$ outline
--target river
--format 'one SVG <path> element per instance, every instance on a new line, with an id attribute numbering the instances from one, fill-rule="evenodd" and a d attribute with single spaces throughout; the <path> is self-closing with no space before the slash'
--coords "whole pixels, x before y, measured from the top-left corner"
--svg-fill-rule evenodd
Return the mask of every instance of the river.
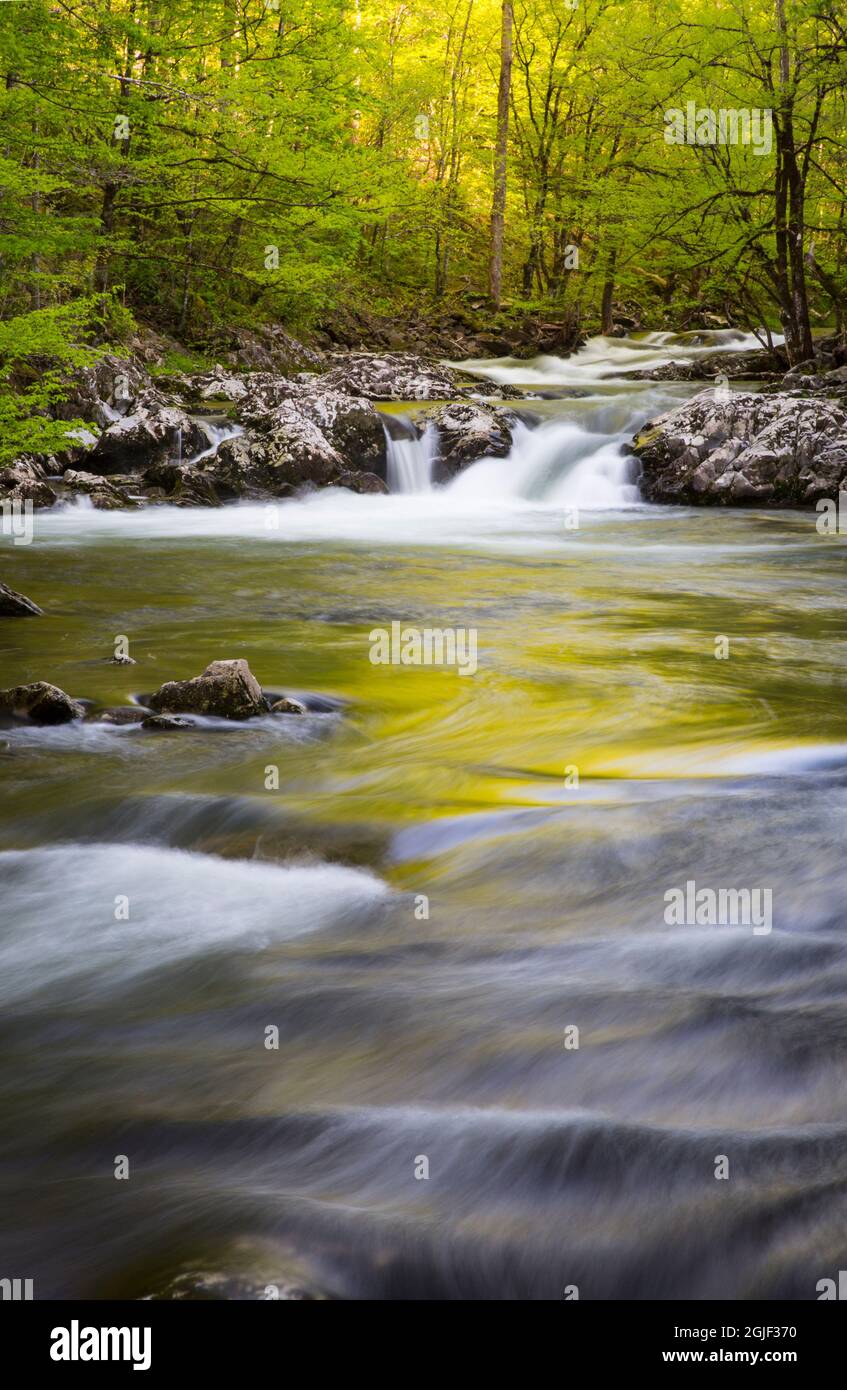
<path id="1" fill-rule="evenodd" d="M 813 513 L 663 508 L 641 504 L 620 446 L 643 421 L 698 387 L 618 380 L 621 371 L 711 349 L 653 334 L 631 342 L 593 340 L 573 359 L 469 364 L 481 377 L 528 386 L 540 425 L 520 430 L 510 458 L 478 462 L 446 488 L 430 488 L 428 443 L 396 446 L 391 497 L 328 492 L 277 504 L 105 513 L 76 505 L 37 515 L 31 546 L 2 537 L 2 578 L 42 604 L 45 618 L 1 624 L 2 686 L 44 678 L 98 705 L 121 704 L 221 658 L 245 657 L 264 688 L 306 697 L 309 713 L 161 736 L 101 723 L 0 729 L 0 958 L 2 1275 L 34 1278 L 36 1298 L 253 1297 L 580 1299 L 816 1298 L 815 1283 L 847 1266 L 844 867 L 847 754 L 844 539 L 818 535 Z M 476 630 L 477 670 L 372 664 L 368 634 L 393 623 Z M 666 924 L 666 892 L 694 880 L 699 887 L 771 890 L 772 926 Z M 120 634 L 137 665 L 107 663 Z"/>

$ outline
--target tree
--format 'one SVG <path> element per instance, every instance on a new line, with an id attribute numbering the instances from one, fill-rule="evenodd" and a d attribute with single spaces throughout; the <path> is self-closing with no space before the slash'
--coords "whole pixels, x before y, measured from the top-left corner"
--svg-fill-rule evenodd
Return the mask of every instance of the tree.
<path id="1" fill-rule="evenodd" d="M 503 264 L 503 248 L 506 195 L 509 111 L 510 99 L 512 54 L 512 31 L 513 17 L 511 0 L 503 0 L 502 7 L 500 65 L 498 93 L 497 122 L 491 221 L 491 242 L 489 276 L 489 293 L 495 307 L 500 308 Z"/>

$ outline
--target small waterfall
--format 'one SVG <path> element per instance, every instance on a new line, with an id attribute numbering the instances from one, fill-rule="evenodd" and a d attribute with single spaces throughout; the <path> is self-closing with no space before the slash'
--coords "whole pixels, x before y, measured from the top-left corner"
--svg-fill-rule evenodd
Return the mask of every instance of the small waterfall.
<path id="1" fill-rule="evenodd" d="M 176 439 L 176 463 L 179 465 L 182 461 L 182 426 L 179 426 L 177 430 Z"/>
<path id="2" fill-rule="evenodd" d="M 386 427 L 387 471 L 387 481 L 391 493 L 422 493 L 431 491 L 433 465 L 437 456 L 438 442 L 437 429 L 430 424 L 421 437 L 411 431 L 406 437 L 393 438 Z"/>
<path id="3" fill-rule="evenodd" d="M 521 424 L 515 429 L 512 449 L 507 457 L 482 459 L 461 472 L 448 484 L 447 495 L 466 504 L 471 501 L 483 504 L 496 500 L 531 501 L 542 507 L 578 507 L 589 511 L 631 505 L 639 500 L 638 489 L 630 482 L 631 462 L 622 452 L 621 445 L 628 436 L 623 432 L 592 432 L 576 421 L 555 420 L 531 430 Z"/>
<path id="4" fill-rule="evenodd" d="M 228 423 L 224 424 L 216 424 L 204 419 L 199 419 L 198 422 L 209 440 L 209 446 L 187 461 L 191 466 L 201 460 L 214 455 L 220 445 L 224 440 L 238 436 L 244 433 L 242 426 Z"/>

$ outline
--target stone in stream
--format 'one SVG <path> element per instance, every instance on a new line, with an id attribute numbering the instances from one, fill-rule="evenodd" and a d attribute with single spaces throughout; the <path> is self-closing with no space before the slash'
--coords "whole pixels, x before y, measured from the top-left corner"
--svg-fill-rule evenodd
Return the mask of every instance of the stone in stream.
<path id="1" fill-rule="evenodd" d="M 87 496 L 96 510 L 120 510 L 133 508 L 137 505 L 124 490 L 100 475 L 69 469 L 64 474 L 62 480 L 63 487 L 78 495 Z"/>
<path id="2" fill-rule="evenodd" d="M 120 358 L 112 354 L 106 354 L 92 364 L 75 370 L 72 375 L 69 389 L 51 410 L 55 418 L 69 421 L 80 418 L 94 423 L 102 429 L 107 429 L 119 419 L 132 413 L 135 401 L 153 385 L 147 370 L 131 357 Z"/>
<path id="3" fill-rule="evenodd" d="M 143 475 L 143 481 L 146 486 L 157 491 L 161 490 L 162 499 L 175 506 L 197 506 L 216 507 L 222 504 L 214 485 L 214 472 L 204 471 L 197 464 L 179 464 L 173 461 L 163 460 L 148 467 Z"/>
<path id="4" fill-rule="evenodd" d="M 389 493 L 389 489 L 386 483 L 382 478 L 371 472 L 345 472 L 339 476 L 334 485 L 359 494 L 385 495 Z"/>
<path id="5" fill-rule="evenodd" d="M 284 697 L 271 704 L 271 713 L 285 713 L 302 714 L 307 712 L 307 707 L 303 702 L 289 697 Z"/>
<path id="6" fill-rule="evenodd" d="M 771 395 L 725 391 L 707 390 L 647 424 L 635 438 L 630 448 L 641 463 L 641 475 L 635 479 L 647 501 L 710 505 L 770 504 L 776 506 L 812 505 L 823 498 L 835 499 L 847 482 L 847 408 L 840 402 L 778 393 Z"/>
<path id="7" fill-rule="evenodd" d="M 202 460 L 200 466 L 220 497 L 288 496 L 304 485 L 346 487 L 356 491 L 382 491 L 387 469 L 387 450 L 383 420 L 370 401 L 357 399 L 325 387 L 322 381 L 296 382 L 268 379 L 251 385 L 249 396 L 239 405 L 238 418 L 247 427 L 244 434 L 224 440 L 214 455 Z"/>
<path id="8" fill-rule="evenodd" d="M 298 433 L 302 434 L 306 425 L 311 425 L 348 470 L 369 470 L 384 478 L 387 464 L 385 434 L 382 417 L 370 401 L 327 386 L 324 379 L 310 376 L 295 382 L 262 374 L 259 380 L 250 379 L 248 395 L 239 405 L 237 415 L 239 421 L 253 432 L 292 436 L 296 446 Z M 312 441 L 308 433 L 305 440 L 307 447 Z"/>
<path id="9" fill-rule="evenodd" d="M 44 612 L 38 606 L 27 597 L 19 593 L 0 581 L 0 616 L 9 617 L 41 616 Z"/>
<path id="10" fill-rule="evenodd" d="M 267 706 L 260 687 L 244 658 L 213 661 L 201 675 L 188 680 L 167 682 L 154 694 L 149 697 L 148 704 L 156 713 L 165 714 L 191 713 L 240 720 L 267 714 Z"/>
<path id="11" fill-rule="evenodd" d="M 134 706 L 127 706 L 109 707 L 101 710 L 93 717 L 95 722 L 101 722 L 120 726 L 125 725 L 141 723 L 151 716 L 146 708 Z"/>
<path id="12" fill-rule="evenodd" d="M 0 691 L 0 713 L 20 718 L 25 718 L 36 725 L 56 725 L 83 718 L 85 711 L 83 705 L 75 701 L 59 688 L 47 682 L 39 681 L 31 684 Z"/>
<path id="13" fill-rule="evenodd" d="M 435 425 L 438 438 L 438 453 L 433 469 L 433 482 L 444 482 L 472 463 L 484 457 L 505 457 L 511 451 L 514 430 L 520 419 L 511 409 L 494 405 L 461 402 L 428 409 L 418 417 L 419 423 Z"/>
<path id="14" fill-rule="evenodd" d="M 197 725 L 190 719 L 179 715 L 161 714 L 144 717 L 140 722 L 141 728 L 153 732 L 161 732 L 184 729 L 196 729 Z"/>

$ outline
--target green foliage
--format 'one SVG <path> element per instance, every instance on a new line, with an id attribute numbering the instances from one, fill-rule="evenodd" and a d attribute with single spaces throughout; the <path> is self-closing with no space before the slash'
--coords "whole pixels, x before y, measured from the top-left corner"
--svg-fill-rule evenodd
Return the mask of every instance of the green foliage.
<path id="1" fill-rule="evenodd" d="M 229 329 L 281 320 L 298 332 L 340 310 L 426 303 L 486 289 L 499 57 L 500 0 L 145 0 L 82 0 L 58 13 L 48 0 L 0 6 L 0 319 L 100 295 L 113 316 L 103 331 L 123 342 L 130 324 L 117 322 L 117 287 L 129 310 L 182 341 L 205 345 Z M 802 266 L 786 265 L 785 232 L 801 236 L 813 315 L 846 316 L 847 55 L 836 0 L 786 0 L 782 30 L 774 0 L 578 0 L 515 0 L 503 291 L 506 302 L 569 313 L 595 329 L 604 297 L 635 304 L 656 325 L 707 309 L 777 324 Z M 762 158 L 744 146 L 669 145 L 664 138 L 664 113 L 691 100 L 704 107 L 772 109 L 781 148 Z M 800 199 L 785 210 L 779 201 L 794 163 L 803 180 Z"/>
<path id="2" fill-rule="evenodd" d="M 23 453 L 48 454 L 67 447 L 70 433 L 85 426 L 83 420 L 60 421 L 51 417 L 51 408 L 68 397 L 68 375 L 72 370 L 91 365 L 104 352 L 89 340 L 111 322 L 111 306 L 98 299 L 85 299 L 19 315 L 0 323 L 0 466 L 8 466 Z M 119 325 L 125 317 L 118 311 L 117 318 Z"/>

